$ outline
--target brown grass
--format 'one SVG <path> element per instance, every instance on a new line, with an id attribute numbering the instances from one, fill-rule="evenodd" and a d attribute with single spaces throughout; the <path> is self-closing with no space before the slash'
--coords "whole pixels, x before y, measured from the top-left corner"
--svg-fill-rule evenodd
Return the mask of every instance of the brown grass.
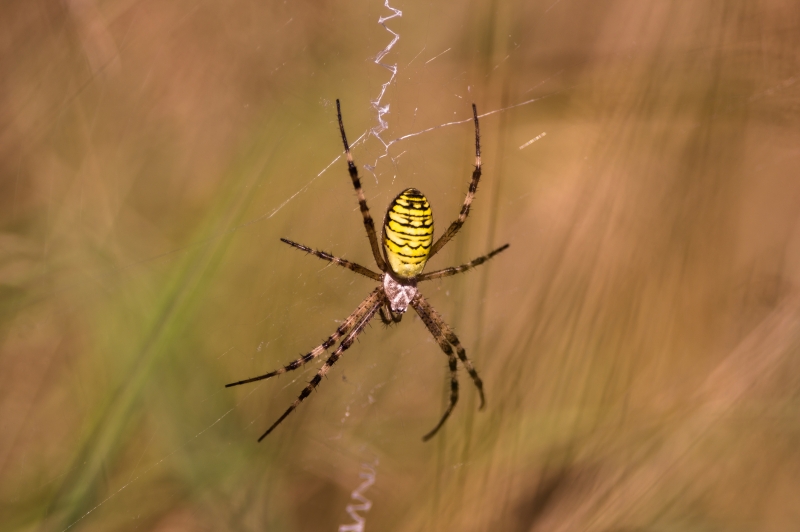
<path id="1" fill-rule="evenodd" d="M 460 403 L 440 436 L 425 445 L 419 440 L 435 423 L 448 397 L 446 359 L 412 315 L 390 330 L 374 324 L 301 408 L 261 445 L 254 441 L 311 379 L 316 366 L 250 387 L 225 391 L 223 384 L 283 365 L 325 338 L 371 289 L 372 283 L 281 245 L 281 236 L 373 266 L 343 161 L 323 172 L 340 152 L 333 100 L 340 97 L 351 142 L 376 123 L 370 103 L 390 74 L 370 61 L 391 38 L 376 20 L 387 13 L 378 3 L 67 1 L 5 1 L 0 8 L 0 492 L 0 530 L 332 530 L 351 521 L 345 510 L 366 463 L 376 463 L 367 530 L 633 531 L 794 530 L 798 522 L 799 275 L 800 9 L 792 2 L 543 2 L 403 3 L 403 16 L 388 23 L 402 38 L 384 61 L 400 68 L 382 103 L 391 104 L 385 140 L 468 117 L 473 100 L 481 113 L 508 108 L 482 119 L 484 178 L 463 232 L 431 262 L 431 270 L 466 261 L 508 241 L 512 247 L 476 272 L 424 286 L 425 294 L 453 326 L 485 381 L 488 405 L 481 414 L 468 378 L 462 379 Z M 417 186 L 430 198 L 439 234 L 457 213 L 471 173 L 471 125 L 440 128 L 394 144 L 387 158 L 375 138 L 354 148 L 375 219 L 400 189 Z M 374 176 L 362 167 L 379 161 Z"/>

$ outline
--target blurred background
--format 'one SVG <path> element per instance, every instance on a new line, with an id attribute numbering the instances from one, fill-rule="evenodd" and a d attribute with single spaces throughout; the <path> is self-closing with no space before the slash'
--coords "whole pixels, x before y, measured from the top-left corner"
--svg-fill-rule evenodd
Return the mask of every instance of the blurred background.
<path id="1" fill-rule="evenodd" d="M 800 178 L 800 6 L 795 2 L 577 0 L 438 2 L 394 1 L 399 17 L 379 1 L 5 0 L 0 12 L 0 531 L 390 530 L 401 531 L 791 531 L 800 527 L 800 297 Z M 463 263 L 507 242 L 511 248 L 474 272 L 422 285 L 423 292 L 452 325 L 484 380 L 488 407 L 478 413 L 475 388 L 462 370 L 460 402 L 439 436 L 425 444 L 420 438 L 436 424 L 449 396 L 447 360 L 413 312 L 396 328 L 373 323 L 307 401 L 265 441 L 255 441 L 296 397 L 322 361 L 275 379 L 226 390 L 223 385 L 279 367 L 322 342 L 373 288 L 376 283 L 284 246 L 282 236 L 374 268 L 335 123 L 335 99 L 339 97 L 372 214 L 378 220 L 400 189 L 419 187 L 431 201 L 439 234 L 457 216 L 475 161 L 470 103 L 482 114 L 483 179 L 468 223 L 428 269 Z M 379 126 L 377 107 L 389 105 L 382 142 L 369 131 Z M 387 27 L 400 37 L 380 62 L 397 66 L 396 76 L 374 60 L 394 39 Z"/>

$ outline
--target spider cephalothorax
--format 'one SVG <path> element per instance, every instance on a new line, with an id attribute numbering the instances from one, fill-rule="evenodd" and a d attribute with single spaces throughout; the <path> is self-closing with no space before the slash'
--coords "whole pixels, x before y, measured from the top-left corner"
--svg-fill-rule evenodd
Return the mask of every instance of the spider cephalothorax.
<path id="1" fill-rule="evenodd" d="M 406 279 L 398 280 L 390 273 L 383 274 L 383 289 L 389 305 L 390 309 L 394 312 L 401 314 L 406 312 L 409 306 L 417 294 L 417 287 L 415 279 Z"/>
<path id="2" fill-rule="evenodd" d="M 404 190 L 391 203 L 384 218 L 381 249 L 344 130 L 339 102 L 337 99 L 337 115 L 349 171 L 357 196 L 373 255 L 381 274 L 359 265 L 286 239 L 280 239 L 285 243 L 372 279 L 381 283 L 336 330 L 327 340 L 302 357 L 281 368 L 265 374 L 225 385 L 229 387 L 265 379 L 293 370 L 318 357 L 344 336 L 340 344 L 295 401 L 273 425 L 260 437 L 259 442 L 269 434 L 309 395 L 376 314 L 387 324 L 400 322 L 409 305 L 415 310 L 448 358 L 451 381 L 450 403 L 436 426 L 422 438 L 427 441 L 439 430 L 449 416 L 458 399 L 457 356 L 470 375 L 480 395 L 480 409 L 485 405 L 482 382 L 452 329 L 417 289 L 418 282 L 450 276 L 469 270 L 481 264 L 507 248 L 506 244 L 481 257 L 461 266 L 447 268 L 428 273 L 422 273 L 426 264 L 458 231 L 468 216 L 481 174 L 480 139 L 479 124 L 476 106 L 472 105 L 475 128 L 476 163 L 469 189 L 458 217 L 438 240 L 433 241 L 433 217 L 429 202 L 419 190 L 412 188 Z"/>

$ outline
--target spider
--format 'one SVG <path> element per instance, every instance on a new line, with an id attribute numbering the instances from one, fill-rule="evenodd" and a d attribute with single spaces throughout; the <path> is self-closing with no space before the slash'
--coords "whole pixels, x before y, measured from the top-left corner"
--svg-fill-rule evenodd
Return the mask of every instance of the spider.
<path id="1" fill-rule="evenodd" d="M 451 327 L 444 320 L 416 288 L 419 282 L 447 277 L 473 269 L 508 248 L 509 243 L 463 265 L 422 273 L 427 261 L 437 253 L 459 230 L 467 218 L 481 175 L 480 133 L 476 105 L 472 105 L 475 128 L 475 167 L 469 189 L 458 217 L 434 244 L 433 239 L 433 220 L 431 208 L 425 196 L 418 189 L 410 188 L 403 191 L 391 202 L 384 219 L 382 237 L 383 247 L 381 251 L 373 222 L 344 130 L 339 99 L 336 100 L 337 117 L 351 179 L 357 195 L 364 224 L 374 257 L 381 274 L 360 265 L 282 238 L 284 243 L 374 280 L 380 283 L 326 340 L 308 353 L 280 369 L 261 375 L 225 385 L 231 387 L 266 379 L 294 370 L 320 356 L 342 338 L 341 342 L 293 403 L 259 438 L 259 442 L 267 436 L 306 399 L 377 313 L 384 324 L 399 323 L 410 305 L 414 309 L 449 360 L 451 390 L 449 404 L 436 426 L 422 438 L 426 442 L 438 432 L 450 415 L 457 402 L 459 394 L 456 354 L 471 377 L 480 395 L 480 409 L 484 409 L 485 401 L 482 382 Z"/>

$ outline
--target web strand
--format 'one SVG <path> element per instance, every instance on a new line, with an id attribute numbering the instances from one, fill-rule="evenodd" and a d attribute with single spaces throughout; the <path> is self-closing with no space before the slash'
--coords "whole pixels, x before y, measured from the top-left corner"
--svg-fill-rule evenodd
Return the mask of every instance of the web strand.
<path id="1" fill-rule="evenodd" d="M 384 131 L 388 128 L 388 123 L 384 116 L 390 112 L 390 105 L 381 103 L 387 89 L 394 81 L 398 71 L 397 63 L 389 64 L 382 62 L 383 58 L 388 54 L 400 39 L 400 35 L 389 28 L 386 24 L 387 21 L 397 17 L 402 17 L 402 11 L 389 5 L 389 0 L 385 0 L 384 6 L 392 12 L 392 14 L 378 19 L 378 23 L 388 32 L 392 35 L 392 39 L 389 44 L 376 55 L 374 63 L 390 71 L 392 76 L 381 86 L 381 90 L 377 98 L 370 102 L 377 115 L 378 124 L 370 129 L 369 134 L 379 140 L 384 147 L 384 153 L 378 157 L 372 165 L 366 164 L 363 167 L 375 176 L 374 171 L 380 159 L 388 156 L 388 152 L 389 144 L 386 143 L 381 136 Z"/>

